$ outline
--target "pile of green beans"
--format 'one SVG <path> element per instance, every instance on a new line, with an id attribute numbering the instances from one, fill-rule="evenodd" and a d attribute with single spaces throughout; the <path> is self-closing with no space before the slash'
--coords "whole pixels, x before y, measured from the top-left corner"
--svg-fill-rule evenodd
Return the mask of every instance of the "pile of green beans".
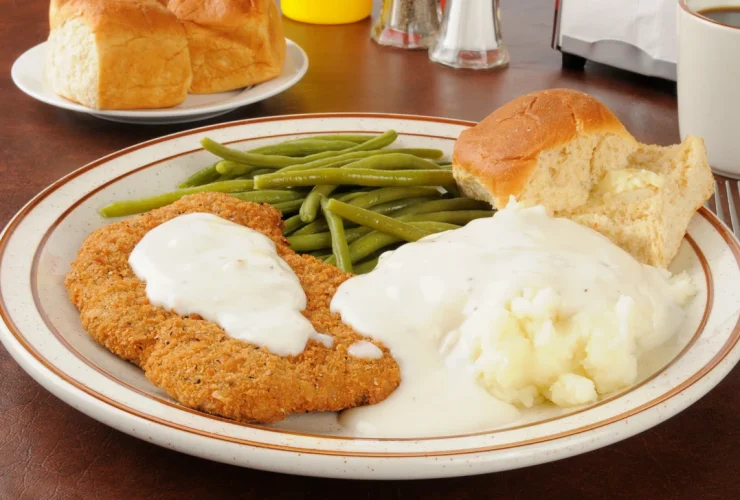
<path id="1" fill-rule="evenodd" d="M 284 215 L 283 232 L 295 252 L 310 254 L 347 272 L 366 273 L 375 268 L 379 254 L 405 242 L 415 241 L 428 235 L 460 227 L 474 219 L 491 216 L 493 212 L 487 203 L 459 196 L 449 161 L 441 159 L 443 152 L 435 149 L 411 148 L 385 149 L 399 137 L 394 130 L 377 135 L 353 134 L 321 135 L 291 140 L 246 151 L 235 149 L 208 138 L 201 140 L 202 147 L 219 158 L 181 182 L 174 191 L 145 198 L 114 202 L 99 210 L 104 217 L 120 217 L 144 212 L 170 204 L 187 195 L 203 192 L 223 192 L 244 201 L 270 204 Z"/>

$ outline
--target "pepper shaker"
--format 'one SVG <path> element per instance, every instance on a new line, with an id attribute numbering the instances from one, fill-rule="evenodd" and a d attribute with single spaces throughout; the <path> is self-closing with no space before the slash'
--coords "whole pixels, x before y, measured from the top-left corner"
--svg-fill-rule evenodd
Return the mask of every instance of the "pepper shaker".
<path id="1" fill-rule="evenodd" d="M 378 20 L 371 30 L 371 38 L 379 44 L 409 49 L 426 49 L 432 44 L 438 33 L 440 25 L 441 10 L 438 4 L 438 0 L 384 0 L 380 16 Z"/>
<path id="2" fill-rule="evenodd" d="M 443 18 L 439 36 L 429 50 L 429 57 L 432 61 L 456 68 L 479 69 L 487 69 L 506 66 L 509 61 L 508 51 L 502 41 L 498 0 L 446 0 Z"/>

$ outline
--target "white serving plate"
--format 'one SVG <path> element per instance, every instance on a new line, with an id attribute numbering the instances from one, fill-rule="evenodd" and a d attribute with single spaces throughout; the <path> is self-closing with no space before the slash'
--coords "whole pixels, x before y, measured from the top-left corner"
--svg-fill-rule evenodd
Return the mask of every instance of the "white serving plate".
<path id="1" fill-rule="evenodd" d="M 305 74 L 308 68 L 308 57 L 299 45 L 286 38 L 287 46 L 286 57 L 281 75 L 275 79 L 243 89 L 211 94 L 189 94 L 184 102 L 174 107 L 158 109 L 124 110 L 96 110 L 68 100 L 52 91 L 46 79 L 44 68 L 46 62 L 47 42 L 42 43 L 26 51 L 14 62 L 11 72 L 12 78 L 17 87 L 33 98 L 54 106 L 74 111 L 90 114 L 99 118 L 119 122 L 141 124 L 168 124 L 198 121 L 221 115 L 240 107 L 266 99 L 282 92 L 296 84 Z"/>
<path id="2" fill-rule="evenodd" d="M 468 475 L 522 467 L 572 456 L 622 440 L 655 425 L 681 411 L 712 389 L 738 362 L 740 330 L 740 245 L 722 223 L 703 207 L 694 218 L 672 270 L 689 272 L 700 291 L 688 311 L 688 320 L 673 342 L 642 359 L 639 383 L 590 406 L 566 411 L 544 405 L 523 412 L 519 420 L 502 428 L 472 434 L 440 437 L 410 436 L 404 439 L 358 438 L 341 433 L 332 414 L 295 416 L 275 426 L 245 425 L 181 407 L 149 382 L 138 368 L 119 359 L 90 339 L 80 326 L 77 310 L 68 302 L 62 279 L 85 236 L 105 223 L 96 210 L 112 200 L 149 195 L 172 189 L 181 179 L 212 161 L 211 155 L 199 148 L 198 140 L 207 135 L 219 141 L 252 148 L 290 138 L 321 133 L 380 132 L 392 128 L 400 132 L 398 147 L 437 147 L 450 154 L 456 137 L 470 122 L 414 116 L 375 114 L 327 114 L 263 118 L 210 126 L 156 139 L 109 155 L 66 176 L 35 197 L 11 221 L 0 238 L 0 340 L 24 369 L 46 388 L 77 409 L 117 429 L 168 448 L 222 462 L 272 471 L 339 478 L 427 478 Z"/>

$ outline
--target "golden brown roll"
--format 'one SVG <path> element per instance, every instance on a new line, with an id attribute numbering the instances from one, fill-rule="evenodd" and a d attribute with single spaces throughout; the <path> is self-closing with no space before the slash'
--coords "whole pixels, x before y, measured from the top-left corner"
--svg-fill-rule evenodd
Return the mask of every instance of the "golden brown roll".
<path id="1" fill-rule="evenodd" d="M 53 28 L 58 10 L 62 7 L 61 6 L 68 2 L 70 0 L 50 0 L 49 9 L 49 22 L 50 28 Z"/>
<path id="2" fill-rule="evenodd" d="M 72 0 L 50 0 L 49 11 L 49 19 L 50 27 L 53 27 L 56 17 L 58 10 L 65 4 L 70 2 Z M 166 7 L 168 0 L 156 0 L 157 2 Z"/>
<path id="3" fill-rule="evenodd" d="M 195 93 L 214 93 L 242 88 L 272 79 L 280 75 L 285 57 L 286 46 L 280 14 L 274 0 L 169 0 L 168 7 L 184 24 L 188 39 L 193 76 L 190 92 Z"/>
<path id="4" fill-rule="evenodd" d="M 517 98 L 495 111 L 476 126 L 462 132 L 455 145 L 453 157 L 453 172 L 460 188 L 466 195 L 489 202 L 496 208 L 504 208 L 512 196 L 525 206 L 542 205 L 557 216 L 566 217 L 599 231 L 643 263 L 667 267 L 676 254 L 691 217 L 713 192 L 713 178 L 702 139 L 690 136 L 680 145 L 665 147 L 638 143 L 605 105 L 585 93 L 567 89 L 554 89 L 536 92 Z"/>
<path id="5" fill-rule="evenodd" d="M 609 155 L 595 155 L 596 170 L 604 170 L 610 162 L 622 162 L 635 145 L 635 140 L 607 107 L 587 94 L 567 89 L 555 89 L 532 93 L 515 99 L 496 110 L 476 126 L 462 132 L 454 148 L 454 172 L 458 183 L 465 193 L 493 201 L 497 207 L 505 206 L 511 194 L 521 201 L 538 204 L 549 199 L 555 211 L 583 204 L 589 189 L 575 189 L 590 185 L 589 163 L 598 143 L 603 150 L 608 145 Z M 572 189 L 573 198 L 557 196 L 563 186 Z"/>
<path id="6" fill-rule="evenodd" d="M 130 109 L 171 107 L 185 100 L 192 76 L 185 32 L 182 23 L 157 0 L 57 0 L 50 5 L 50 19 L 51 31 L 49 36 L 46 71 L 48 80 L 53 90 L 64 97 L 94 109 Z"/>

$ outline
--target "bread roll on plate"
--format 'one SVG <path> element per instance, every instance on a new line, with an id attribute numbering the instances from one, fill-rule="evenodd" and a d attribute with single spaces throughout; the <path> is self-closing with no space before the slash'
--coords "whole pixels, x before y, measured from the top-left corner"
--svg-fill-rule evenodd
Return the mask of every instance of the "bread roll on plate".
<path id="1" fill-rule="evenodd" d="M 184 24 L 189 44 L 193 75 L 190 91 L 197 94 L 221 92 L 242 88 L 275 78 L 280 75 L 285 58 L 286 44 L 280 14 L 274 0 L 169 0 L 168 7 Z"/>
<path id="2" fill-rule="evenodd" d="M 50 0 L 49 9 L 49 19 L 50 27 L 53 27 L 54 23 L 55 23 L 56 15 L 58 11 L 62 6 L 71 1 L 72 0 Z M 166 7 L 168 0 L 156 0 L 157 2 Z"/>
<path id="3" fill-rule="evenodd" d="M 664 147 L 638 143 L 605 105 L 587 94 L 567 89 L 554 89 L 536 92 L 520 97 L 501 107 L 474 127 L 463 131 L 455 145 L 453 156 L 453 172 L 462 192 L 471 197 L 488 201 L 496 208 L 504 208 L 512 196 L 526 206 L 543 205 L 556 216 L 568 218 L 597 230 L 630 253 L 640 262 L 666 268 L 676 254 L 691 217 L 713 193 L 713 179 L 702 140 L 689 135 L 681 145 Z"/>
<path id="4" fill-rule="evenodd" d="M 192 77 L 185 30 L 176 17 L 157 0 L 57 0 L 50 5 L 50 20 L 51 30 L 48 41 L 46 72 L 48 81 L 55 92 L 66 98 L 94 109 L 116 110 L 171 107 L 184 101 Z"/>

